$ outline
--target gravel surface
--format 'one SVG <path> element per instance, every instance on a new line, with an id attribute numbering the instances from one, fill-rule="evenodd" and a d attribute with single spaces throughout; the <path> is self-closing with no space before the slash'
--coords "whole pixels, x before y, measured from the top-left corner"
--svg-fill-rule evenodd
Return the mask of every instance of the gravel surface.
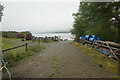
<path id="1" fill-rule="evenodd" d="M 12 73 L 12 78 L 102 78 L 107 77 L 105 78 L 112 77 L 113 77 L 114 74 L 107 70 L 103 67 L 101 67 L 97 64 L 94 63 L 90 57 L 86 54 L 81 52 L 77 47 L 72 44 L 70 44 L 70 41 L 63 41 L 61 42 L 47 43 L 43 43 L 41 44 L 45 46 L 45 49 L 44 49 L 39 52 L 38 52 L 34 55 L 28 59 L 22 62 L 14 67 L 10 69 L 11 75 Z M 5 73 L 3 73 L 3 78 L 5 78 L 9 76 Z"/>

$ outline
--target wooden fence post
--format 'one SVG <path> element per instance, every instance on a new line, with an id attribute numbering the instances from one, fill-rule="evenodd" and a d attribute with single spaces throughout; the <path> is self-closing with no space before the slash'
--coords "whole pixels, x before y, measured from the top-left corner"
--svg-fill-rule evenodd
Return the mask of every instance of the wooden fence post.
<path id="1" fill-rule="evenodd" d="M 38 46 L 40 46 L 40 40 L 38 38 Z"/>
<path id="2" fill-rule="evenodd" d="M 41 37 L 40 39 L 40 47 L 41 45 Z"/>
<path id="3" fill-rule="evenodd" d="M 38 46 L 41 46 L 41 41 L 40 43 L 41 38 L 39 36 L 38 42 Z"/>
<path id="4" fill-rule="evenodd" d="M 26 41 L 25 46 L 26 52 L 28 50 L 27 47 L 27 43 Z"/>
<path id="5" fill-rule="evenodd" d="M 118 61 L 119 62 L 120 62 L 119 59 L 115 54 L 111 48 L 108 44 L 109 43 L 106 43 L 108 47 L 112 53 Z"/>

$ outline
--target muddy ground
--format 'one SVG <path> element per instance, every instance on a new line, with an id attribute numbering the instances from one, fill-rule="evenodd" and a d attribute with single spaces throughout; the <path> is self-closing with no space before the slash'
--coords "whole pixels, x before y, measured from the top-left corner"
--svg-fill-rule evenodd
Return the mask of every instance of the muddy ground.
<path id="1" fill-rule="evenodd" d="M 107 70 L 103 67 L 101 67 L 97 64 L 94 63 L 90 57 L 86 54 L 81 52 L 77 47 L 72 44 L 70 44 L 70 41 L 63 41 L 61 42 L 47 43 L 43 43 L 41 44 L 45 46 L 45 49 L 44 49 L 39 52 L 35 53 L 35 55 L 34 55 L 28 59 L 22 62 L 14 67 L 10 69 L 11 75 L 12 73 L 12 78 L 102 78 L 107 77 L 105 78 L 112 77 L 113 77 L 114 74 Z M 3 72 L 3 78 L 9 77 L 7 76 L 9 75 Z"/>

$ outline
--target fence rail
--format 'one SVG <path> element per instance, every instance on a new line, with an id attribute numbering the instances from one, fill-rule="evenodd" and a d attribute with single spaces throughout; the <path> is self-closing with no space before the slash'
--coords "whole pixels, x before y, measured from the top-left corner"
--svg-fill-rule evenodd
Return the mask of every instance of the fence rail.
<path id="1" fill-rule="evenodd" d="M 24 46 L 25 46 L 25 49 L 27 52 L 28 44 L 34 43 L 35 41 L 32 42 L 27 42 L 21 45 L 14 47 L 7 49 L 1 51 L 3 52 L 8 51 L 14 49 Z M 38 41 L 38 43 L 39 43 L 39 42 Z"/>
<path id="2" fill-rule="evenodd" d="M 31 41 L 33 42 L 27 42 L 21 45 L 7 49 L 1 51 L 4 52 L 15 49 L 20 47 L 25 46 L 25 48 L 26 52 L 28 48 L 28 44 L 34 43 L 36 41 Z M 8 63 L 9 62 L 5 62 L 3 58 L 3 54 L 1 54 L 1 60 L 3 65 L 0 69 L 1 72 L 4 67 L 6 69 L 8 74 L 10 78 L 10 80 L 11 80 L 11 74 L 7 68 L 6 66 Z M 38 45 L 40 45 L 40 40 L 38 40 Z"/>
<path id="3" fill-rule="evenodd" d="M 99 52 L 101 52 L 106 55 L 108 56 L 112 56 L 111 57 L 116 59 L 119 61 L 120 61 L 120 44 L 118 43 L 111 42 L 105 41 L 101 41 L 95 40 L 92 42 L 89 41 L 85 39 L 81 39 L 79 42 L 83 44 L 90 45 L 91 45 L 92 48 L 99 50 Z M 105 53 L 105 51 L 106 51 L 106 52 Z"/>

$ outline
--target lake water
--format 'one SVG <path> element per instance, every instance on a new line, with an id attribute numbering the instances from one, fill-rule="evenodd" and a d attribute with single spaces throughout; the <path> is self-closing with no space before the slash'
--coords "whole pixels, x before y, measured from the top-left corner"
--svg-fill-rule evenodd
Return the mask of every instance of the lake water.
<path id="1" fill-rule="evenodd" d="M 37 34 L 33 34 L 33 36 L 42 37 L 46 37 L 44 36 L 51 37 L 58 36 L 59 37 L 64 40 L 64 39 L 73 40 L 74 39 L 74 35 L 71 35 L 71 33 L 41 33 Z"/>

